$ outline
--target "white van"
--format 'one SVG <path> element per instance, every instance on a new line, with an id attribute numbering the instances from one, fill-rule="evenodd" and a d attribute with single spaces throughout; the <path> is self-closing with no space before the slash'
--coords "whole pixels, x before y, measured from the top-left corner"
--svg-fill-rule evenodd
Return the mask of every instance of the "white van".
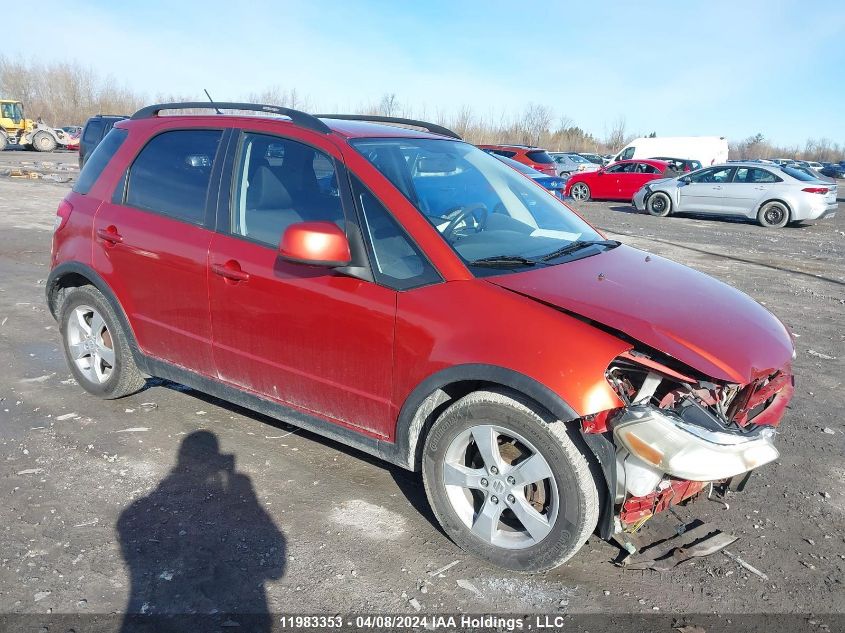
<path id="1" fill-rule="evenodd" d="M 726 162 L 728 158 L 728 143 L 725 137 L 697 136 L 699 137 L 660 137 L 650 138 L 642 137 L 634 140 L 613 156 L 609 164 L 620 160 L 635 159 L 662 158 L 695 159 L 699 161 L 703 167 Z"/>

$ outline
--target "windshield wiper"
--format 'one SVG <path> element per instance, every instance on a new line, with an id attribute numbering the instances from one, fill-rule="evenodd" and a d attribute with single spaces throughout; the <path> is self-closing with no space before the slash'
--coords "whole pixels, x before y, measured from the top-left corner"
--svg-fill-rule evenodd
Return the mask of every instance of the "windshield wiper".
<path id="1" fill-rule="evenodd" d="M 620 245 L 619 241 L 609 240 L 577 240 L 565 246 L 541 257 L 540 261 L 546 261 L 563 256 L 568 255 L 591 246 L 605 246 L 609 248 L 614 248 Z"/>
<path id="2" fill-rule="evenodd" d="M 519 265 L 532 266 L 543 263 L 536 260 L 514 255 L 498 255 L 470 261 L 468 265 L 475 266 L 487 266 L 494 267 L 501 266 L 503 267 Z"/>

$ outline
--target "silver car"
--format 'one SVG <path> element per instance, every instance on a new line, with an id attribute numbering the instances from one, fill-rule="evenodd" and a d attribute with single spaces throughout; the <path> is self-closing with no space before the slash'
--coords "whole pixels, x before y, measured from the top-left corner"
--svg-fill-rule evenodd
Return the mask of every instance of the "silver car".
<path id="1" fill-rule="evenodd" d="M 780 228 L 791 222 L 833 217 L 837 210 L 837 186 L 817 179 L 803 171 L 789 167 L 781 167 L 752 162 L 716 165 L 676 178 L 651 181 L 636 193 L 633 199 L 634 207 L 655 216 L 665 216 L 675 212 L 710 213 L 716 215 L 737 215 L 757 220 L 764 227 Z"/>
<path id="2" fill-rule="evenodd" d="M 579 154 L 566 152 L 548 152 L 554 161 L 557 172 L 559 176 L 564 176 L 579 172 L 600 170 L 601 166 L 590 161 Z"/>

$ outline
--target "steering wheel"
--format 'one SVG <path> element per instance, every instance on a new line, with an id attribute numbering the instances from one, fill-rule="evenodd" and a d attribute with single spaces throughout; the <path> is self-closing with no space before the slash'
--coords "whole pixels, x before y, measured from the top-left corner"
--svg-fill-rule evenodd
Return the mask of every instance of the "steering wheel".
<path id="1" fill-rule="evenodd" d="M 465 206 L 458 206 L 448 209 L 443 215 L 447 217 L 453 213 L 457 213 L 442 232 L 445 239 L 450 240 L 459 223 L 469 217 L 474 216 L 478 211 L 482 214 L 480 218 L 476 217 L 476 232 L 480 232 L 486 225 L 489 213 L 485 205 L 481 203 L 477 203 Z"/>

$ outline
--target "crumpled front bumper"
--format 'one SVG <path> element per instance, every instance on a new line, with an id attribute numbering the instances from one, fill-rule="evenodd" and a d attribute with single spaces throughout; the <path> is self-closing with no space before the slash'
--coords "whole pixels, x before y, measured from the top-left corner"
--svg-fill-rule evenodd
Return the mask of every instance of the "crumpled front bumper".
<path id="1" fill-rule="evenodd" d="M 645 200 L 647 196 L 647 191 L 646 187 L 642 187 L 641 189 L 636 192 L 632 199 L 632 204 L 637 210 L 641 212 L 645 211 Z"/>

